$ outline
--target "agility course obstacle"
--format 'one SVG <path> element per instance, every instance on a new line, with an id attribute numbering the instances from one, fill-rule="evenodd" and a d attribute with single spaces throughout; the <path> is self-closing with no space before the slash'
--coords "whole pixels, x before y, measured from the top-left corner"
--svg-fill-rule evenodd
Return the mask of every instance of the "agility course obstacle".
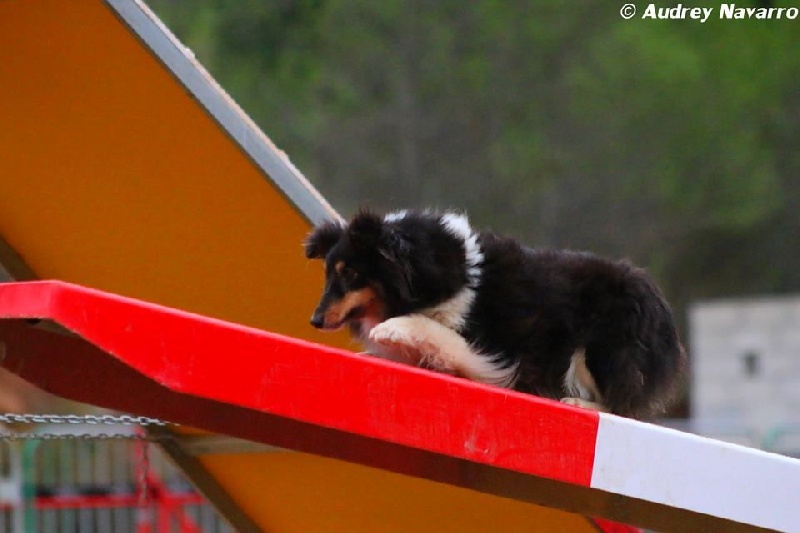
<path id="1" fill-rule="evenodd" d="M 62 396 L 159 417 L 229 435 L 539 504 L 584 512 L 658 528 L 737 529 L 736 522 L 788 532 L 800 528 L 796 504 L 800 488 L 800 461 L 710 440 L 433 373 L 287 337 L 59 282 L 33 282 L 0 285 L 0 323 L 4 366 Z M 118 394 L 124 382 L 136 394 Z M 72 335 L 66 335 L 41 320 L 59 326 Z"/>
<path id="2" fill-rule="evenodd" d="M 0 323 L 4 366 L 57 394 L 126 411 L 136 411 L 242 438 L 525 501 L 584 512 L 589 509 L 602 516 L 662 528 L 709 530 L 736 528 L 735 522 L 786 531 L 800 528 L 796 505 L 800 487 L 800 461 L 710 440 L 557 403 L 229 323 L 60 282 L 32 282 L 0 285 Z M 120 383 L 130 384 L 137 394 L 119 394 Z"/>
<path id="3" fill-rule="evenodd" d="M 135 0 L 6 0 L 0 3 L 0 118 L 0 162 L 0 264 L 15 280 L 64 280 L 0 285 L 0 364 L 45 389 L 87 403 L 170 420 L 184 426 L 163 436 L 162 446 L 239 531 L 590 531 L 619 528 L 607 519 L 665 531 L 800 530 L 800 472 L 797 461 L 360 356 L 341 348 L 353 348 L 345 337 L 321 335 L 306 324 L 322 282 L 320 269 L 303 258 L 300 244 L 312 221 L 338 216 L 142 3 Z"/>

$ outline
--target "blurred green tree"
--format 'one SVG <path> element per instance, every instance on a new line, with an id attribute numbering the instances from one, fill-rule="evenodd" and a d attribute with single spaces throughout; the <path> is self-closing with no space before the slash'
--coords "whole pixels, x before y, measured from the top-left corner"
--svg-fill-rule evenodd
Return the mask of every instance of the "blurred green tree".
<path id="1" fill-rule="evenodd" d="M 345 215 L 364 203 L 380 208 L 426 205 L 467 208 L 476 224 L 515 234 L 535 245 L 583 248 L 614 256 L 626 256 L 652 269 L 680 313 L 693 298 L 800 290 L 800 154 L 800 58 L 796 53 L 800 40 L 795 21 L 623 21 L 614 6 L 598 0 L 577 3 L 511 0 L 326 0 L 239 0 L 150 0 L 153 7 L 241 105 Z"/>

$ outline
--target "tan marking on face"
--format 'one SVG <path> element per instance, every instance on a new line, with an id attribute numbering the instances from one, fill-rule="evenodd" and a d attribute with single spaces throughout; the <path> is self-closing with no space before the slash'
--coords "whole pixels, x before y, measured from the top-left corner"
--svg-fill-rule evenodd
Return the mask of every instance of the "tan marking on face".
<path id="1" fill-rule="evenodd" d="M 335 272 L 339 275 L 341 275 L 344 268 L 345 268 L 345 263 L 342 261 L 340 261 L 336 263 L 334 268 Z"/>
<path id="2" fill-rule="evenodd" d="M 336 302 L 331 304 L 325 312 L 325 323 L 331 325 L 342 323 L 350 312 L 358 307 L 363 307 L 366 315 L 371 316 L 379 311 L 382 307 L 374 289 L 370 287 L 369 287 L 346 293 L 343 298 Z"/>
<path id="3" fill-rule="evenodd" d="M 386 317 L 385 306 L 383 302 L 383 297 L 382 290 L 378 284 L 367 288 L 372 291 L 373 295 L 372 299 L 365 305 L 365 317 L 368 318 L 373 319 L 378 322 L 383 321 Z"/>

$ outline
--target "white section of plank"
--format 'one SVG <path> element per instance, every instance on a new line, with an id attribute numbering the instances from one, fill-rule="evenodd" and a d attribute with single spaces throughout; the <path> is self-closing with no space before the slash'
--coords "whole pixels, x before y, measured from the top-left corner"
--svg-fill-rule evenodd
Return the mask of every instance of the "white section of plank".
<path id="1" fill-rule="evenodd" d="M 601 413 L 591 487 L 761 527 L 790 532 L 800 532 L 800 460 L 778 455 Z"/>

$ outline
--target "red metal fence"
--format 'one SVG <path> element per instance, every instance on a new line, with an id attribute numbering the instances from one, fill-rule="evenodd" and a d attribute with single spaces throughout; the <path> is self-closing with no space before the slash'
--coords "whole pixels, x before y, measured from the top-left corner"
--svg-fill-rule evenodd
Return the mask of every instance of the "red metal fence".
<path id="1" fill-rule="evenodd" d="M 109 533 L 227 533 L 232 531 L 205 499 L 161 453 L 154 444 L 136 438 L 135 429 L 130 427 L 115 428 L 111 435 L 108 428 L 86 427 L 69 427 L 76 437 L 66 438 L 63 433 L 54 436 L 46 426 L 36 429 L 44 438 L 7 441 L 0 440 L 0 533 Z"/>

